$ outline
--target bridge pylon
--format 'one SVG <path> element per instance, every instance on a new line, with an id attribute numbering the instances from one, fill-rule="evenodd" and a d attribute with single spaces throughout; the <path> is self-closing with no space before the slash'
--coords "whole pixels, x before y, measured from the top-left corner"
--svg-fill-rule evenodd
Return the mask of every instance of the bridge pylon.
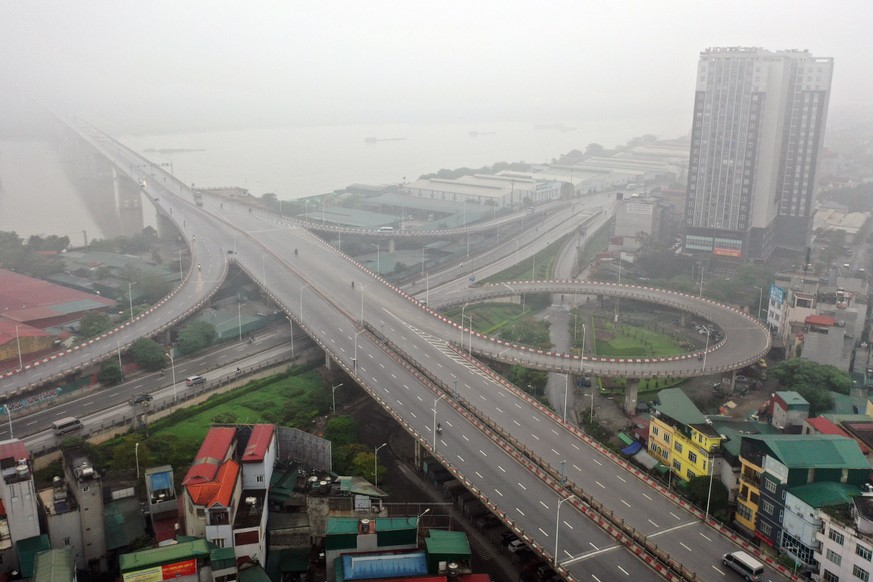
<path id="1" fill-rule="evenodd" d="M 627 378 L 627 384 L 625 392 L 624 408 L 626 413 L 630 416 L 635 415 L 638 401 L 638 396 L 640 379 L 636 378 Z"/>

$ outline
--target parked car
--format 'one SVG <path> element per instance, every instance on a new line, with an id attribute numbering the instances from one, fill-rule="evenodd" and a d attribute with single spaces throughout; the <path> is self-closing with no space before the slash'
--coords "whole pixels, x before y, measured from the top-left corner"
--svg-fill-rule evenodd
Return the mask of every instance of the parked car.
<path id="1" fill-rule="evenodd" d="M 740 383 L 748 383 L 750 380 L 746 376 L 742 375 L 737 375 L 735 379 L 735 382 Z"/>
<path id="2" fill-rule="evenodd" d="M 525 542 L 517 538 L 505 544 L 507 548 L 511 553 L 515 553 L 524 548 L 526 548 Z"/>

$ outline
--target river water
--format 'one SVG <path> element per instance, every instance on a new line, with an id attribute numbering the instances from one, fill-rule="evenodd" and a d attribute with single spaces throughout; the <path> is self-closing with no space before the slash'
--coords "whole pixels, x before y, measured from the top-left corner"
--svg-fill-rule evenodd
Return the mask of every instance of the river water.
<path id="1" fill-rule="evenodd" d="M 155 162 L 163 164 L 184 182 L 206 187 L 241 186 L 258 196 L 269 191 L 286 200 L 329 192 L 356 183 L 380 184 L 414 180 L 423 174 L 444 168 L 479 167 L 502 161 L 549 162 L 574 148 L 582 150 L 592 141 L 611 148 L 645 132 L 669 138 L 681 134 L 685 120 L 659 120 L 656 127 L 631 120 L 589 123 L 584 129 L 570 124 L 555 124 L 539 128 L 529 123 L 380 125 L 255 129 L 179 134 L 117 136 L 120 141 Z M 64 164 L 72 163 L 47 142 L 33 141 L 0 141 L 0 230 L 13 230 L 26 237 L 32 234 L 69 235 L 74 245 L 82 243 L 85 230 L 89 239 L 129 234 L 119 222 L 95 216 L 99 209 L 85 207 L 86 191 Z M 147 211 L 143 224 L 153 223 Z"/>

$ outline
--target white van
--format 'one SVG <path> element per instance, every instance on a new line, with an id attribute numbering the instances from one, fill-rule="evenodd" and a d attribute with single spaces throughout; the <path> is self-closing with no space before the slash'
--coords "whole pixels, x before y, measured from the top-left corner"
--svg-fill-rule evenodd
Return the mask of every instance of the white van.
<path id="1" fill-rule="evenodd" d="M 206 377 L 199 375 L 193 375 L 195 376 L 190 376 L 186 378 L 186 386 L 193 386 L 197 384 L 201 384 L 206 382 Z"/>
<path id="2" fill-rule="evenodd" d="M 61 436 L 67 433 L 77 431 L 83 427 L 81 420 L 75 417 L 66 417 L 53 422 L 52 425 L 52 430 L 56 436 Z"/>
<path id="3" fill-rule="evenodd" d="M 394 231 L 394 227 L 390 226 L 383 226 L 379 228 L 379 232 L 392 232 Z"/>
<path id="4" fill-rule="evenodd" d="M 735 551 L 735 552 L 724 554 L 722 560 L 723 565 L 731 568 L 743 576 L 746 581 L 753 582 L 759 582 L 763 579 L 764 569 L 763 564 L 749 554 L 743 551 Z"/>

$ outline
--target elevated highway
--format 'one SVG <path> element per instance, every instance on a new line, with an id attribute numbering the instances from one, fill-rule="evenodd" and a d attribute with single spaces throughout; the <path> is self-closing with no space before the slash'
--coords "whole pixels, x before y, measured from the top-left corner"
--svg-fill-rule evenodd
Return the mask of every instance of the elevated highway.
<path id="1" fill-rule="evenodd" d="M 147 183 L 146 189 L 167 218 L 176 222 L 189 240 L 197 269 L 191 272 L 176 296 L 175 308 L 191 310 L 218 286 L 229 256 L 256 281 L 282 310 L 320 344 L 331 364 L 341 366 L 380 402 L 422 445 L 438 456 L 475 492 L 544 555 L 558 561 L 567 577 L 580 580 L 657 579 L 665 570 L 687 579 L 712 579 L 722 553 L 737 547 L 704 521 L 699 512 L 682 505 L 570 427 L 445 340 L 458 334 L 457 327 L 431 314 L 423 304 L 381 280 L 298 225 L 276 225 L 274 216 L 232 204 L 195 206 L 190 190 L 162 174 Z M 712 316 L 725 321 L 725 344 L 713 349 L 713 354 L 731 346 L 731 334 L 754 333 L 747 322 L 702 302 L 664 295 L 663 300 L 684 302 L 693 309 L 713 310 Z M 495 356 L 508 361 L 531 359 L 544 369 L 565 370 L 572 356 L 534 353 L 511 345 Z M 124 171 L 145 161 L 117 142 L 88 137 Z M 614 373 L 644 374 L 644 370 L 688 366 L 689 362 L 587 362 L 583 365 L 615 364 Z M 167 324 L 159 315 L 174 307 L 166 305 L 124 329 L 146 335 Z M 96 341 L 89 357 L 105 357 L 116 349 L 113 336 Z M 719 365 L 735 357 L 738 364 L 759 352 L 763 339 L 744 351 L 739 347 Z M 579 291 L 641 295 L 646 291 L 616 286 Z M 530 288 L 556 292 L 578 285 L 559 282 L 546 289 L 535 281 Z M 495 344 L 491 338 L 476 337 L 474 343 L 477 352 Z M 83 365 L 83 354 L 62 357 L 66 364 Z M 437 420 L 447 427 L 439 437 L 432 431 Z M 566 470 L 565 478 L 557 482 L 558 466 Z M 15 386 L 6 383 L 16 377 L 4 379 L 4 391 Z M 19 375 L 26 382 L 33 369 Z"/>

